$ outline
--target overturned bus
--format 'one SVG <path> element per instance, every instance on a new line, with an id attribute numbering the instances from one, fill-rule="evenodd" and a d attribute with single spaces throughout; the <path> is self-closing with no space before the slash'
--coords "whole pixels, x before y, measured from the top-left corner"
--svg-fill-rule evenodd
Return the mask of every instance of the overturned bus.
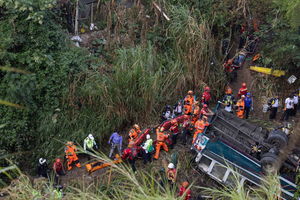
<path id="1" fill-rule="evenodd" d="M 238 174 L 240 183 L 248 185 L 260 185 L 266 171 L 270 171 L 279 169 L 279 179 L 282 187 L 281 198 L 289 200 L 293 199 L 296 188 L 295 179 L 300 157 L 298 149 L 294 149 L 289 151 L 286 150 L 290 143 L 289 138 L 281 129 L 276 129 L 269 131 L 256 125 L 252 124 L 245 120 L 237 118 L 236 116 L 222 109 L 217 105 L 216 114 L 210 121 L 211 125 L 205 130 L 204 134 L 198 136 L 196 141 L 192 147 L 197 153 L 194 161 L 196 165 L 197 169 L 207 174 L 213 179 L 222 184 L 229 186 L 234 186 L 235 174 Z"/>

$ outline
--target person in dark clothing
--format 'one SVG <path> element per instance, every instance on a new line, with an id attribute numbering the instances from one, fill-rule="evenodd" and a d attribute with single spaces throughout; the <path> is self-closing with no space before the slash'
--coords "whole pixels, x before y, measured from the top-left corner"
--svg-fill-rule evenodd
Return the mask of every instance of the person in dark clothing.
<path id="1" fill-rule="evenodd" d="M 275 119 L 276 119 L 277 111 L 278 111 L 279 101 L 278 96 L 274 96 L 276 97 L 270 99 L 268 102 L 270 113 L 269 118 L 270 120 Z"/>
<path id="2" fill-rule="evenodd" d="M 188 134 L 189 135 L 191 135 L 190 129 L 191 125 L 189 120 L 188 120 L 183 123 L 182 135 L 181 133 L 182 137 L 181 140 L 183 145 L 186 145 L 187 141 Z"/>
<path id="3" fill-rule="evenodd" d="M 47 159 L 41 158 L 40 157 L 37 169 L 37 172 L 38 176 L 42 177 L 49 178 L 48 174 L 49 170 L 46 160 Z"/>
<path id="4" fill-rule="evenodd" d="M 244 100 L 245 104 L 245 119 L 248 119 L 250 111 L 252 108 L 252 98 L 250 93 L 248 92 Z"/>

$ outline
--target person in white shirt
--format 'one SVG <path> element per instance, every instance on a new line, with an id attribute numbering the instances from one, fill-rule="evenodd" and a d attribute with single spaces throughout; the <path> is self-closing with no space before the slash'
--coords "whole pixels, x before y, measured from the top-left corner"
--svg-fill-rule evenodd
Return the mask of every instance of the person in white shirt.
<path id="1" fill-rule="evenodd" d="M 294 108 L 294 103 L 293 94 L 291 94 L 287 99 L 286 97 L 284 109 L 284 113 L 282 119 L 283 120 L 284 120 L 288 121 L 289 117 L 289 115 L 290 117 Z"/>
<path id="2" fill-rule="evenodd" d="M 297 93 L 294 93 L 293 99 L 294 103 L 294 107 L 292 112 L 291 115 L 292 116 L 296 116 L 298 103 L 299 103 L 299 97 Z"/>
<path id="3" fill-rule="evenodd" d="M 276 97 L 270 99 L 268 103 L 270 112 L 269 119 L 276 119 L 276 116 L 279 104 L 278 96 L 274 96 Z"/>

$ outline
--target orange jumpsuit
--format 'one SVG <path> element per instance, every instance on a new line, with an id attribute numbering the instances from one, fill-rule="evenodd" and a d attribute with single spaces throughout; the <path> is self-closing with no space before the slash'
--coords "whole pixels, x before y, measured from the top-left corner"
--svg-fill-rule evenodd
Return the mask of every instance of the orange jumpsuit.
<path id="1" fill-rule="evenodd" d="M 195 131 L 193 137 L 193 142 L 192 140 L 193 145 L 196 140 L 198 135 L 199 134 L 203 133 L 203 132 L 205 128 L 205 127 L 209 126 L 209 123 L 207 121 L 201 120 L 199 119 L 195 124 Z"/>
<path id="2" fill-rule="evenodd" d="M 191 95 L 187 95 L 184 100 L 184 105 L 185 103 L 184 108 L 184 114 L 188 114 L 192 113 L 192 106 L 194 103 L 194 97 Z"/>
<path id="3" fill-rule="evenodd" d="M 244 118 L 245 104 L 243 99 L 242 99 L 238 100 L 238 101 L 236 105 L 238 108 L 236 112 L 237 117 L 241 118 L 242 120 Z"/>
<path id="4" fill-rule="evenodd" d="M 129 141 L 132 141 L 138 137 L 139 133 L 141 133 L 141 130 L 139 129 L 137 130 L 133 128 L 129 131 Z"/>
<path id="5" fill-rule="evenodd" d="M 66 146 L 65 149 L 65 150 L 67 161 L 67 169 L 70 170 L 72 169 L 72 165 L 73 163 L 78 167 L 80 168 L 81 166 L 78 159 L 76 152 L 76 146 L 74 145 L 70 146 Z"/>
<path id="6" fill-rule="evenodd" d="M 168 137 L 169 136 L 163 133 L 165 132 L 161 132 L 161 131 L 157 129 L 157 136 L 156 151 L 154 157 L 156 159 L 160 158 L 159 157 L 161 147 L 163 147 L 163 148 L 167 153 L 168 151 L 168 147 L 166 143 L 165 142 L 165 141 Z"/>
<path id="7" fill-rule="evenodd" d="M 195 105 L 193 109 L 193 116 L 192 120 L 194 124 L 199 118 L 200 116 L 200 107 L 197 105 Z"/>

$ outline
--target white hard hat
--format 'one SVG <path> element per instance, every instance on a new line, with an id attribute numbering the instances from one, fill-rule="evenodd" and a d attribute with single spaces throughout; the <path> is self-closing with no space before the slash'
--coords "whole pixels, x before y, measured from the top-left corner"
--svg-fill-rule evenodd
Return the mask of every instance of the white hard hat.
<path id="1" fill-rule="evenodd" d="M 94 138 L 92 134 L 89 134 L 88 137 L 93 140 Z"/>
<path id="2" fill-rule="evenodd" d="M 46 161 L 46 159 L 42 158 L 41 159 L 40 157 L 39 162 L 41 165 L 45 163 Z"/>
<path id="3" fill-rule="evenodd" d="M 168 168 L 170 169 L 174 169 L 175 167 L 173 163 L 169 163 Z"/>
<path id="4" fill-rule="evenodd" d="M 146 136 L 147 141 L 149 138 L 150 140 L 150 135 L 148 133 Z"/>

